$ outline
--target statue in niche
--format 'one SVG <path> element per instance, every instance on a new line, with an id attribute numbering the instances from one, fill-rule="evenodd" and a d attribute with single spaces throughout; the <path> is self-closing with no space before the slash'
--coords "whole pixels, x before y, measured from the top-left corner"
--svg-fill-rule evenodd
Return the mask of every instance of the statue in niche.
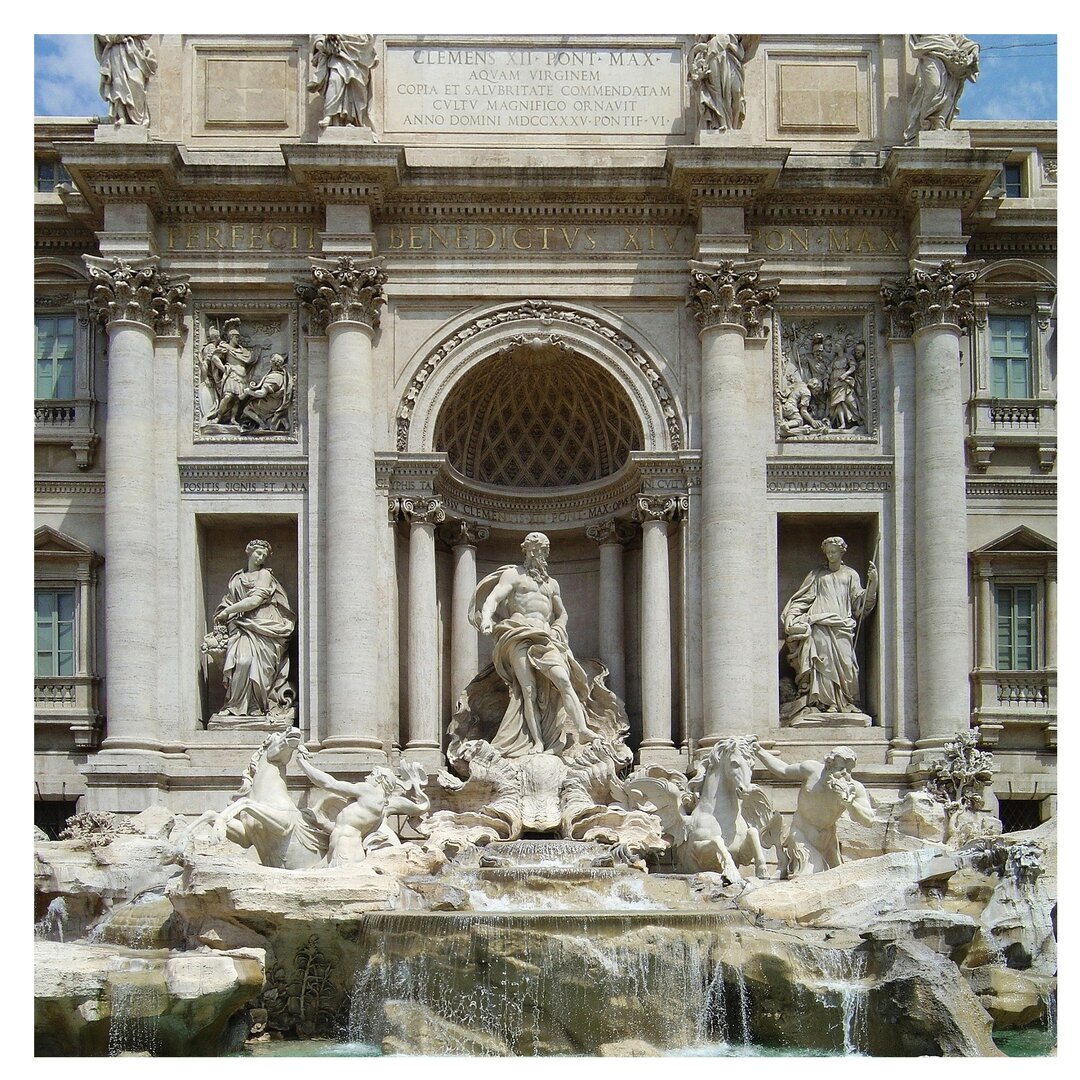
<path id="1" fill-rule="evenodd" d="M 255 539 L 246 546 L 247 568 L 232 575 L 225 595 L 215 611 L 214 628 L 203 641 L 202 652 L 212 657 L 223 655 L 222 677 L 226 701 L 210 722 L 210 727 L 286 727 L 295 717 L 295 692 L 289 681 L 288 647 L 297 621 L 284 590 L 266 563 L 273 550 L 267 541 Z"/>
<path id="2" fill-rule="evenodd" d="M 312 36 L 310 59 L 312 77 L 308 84 L 308 90 L 323 93 L 323 115 L 319 122 L 319 127 L 340 126 L 370 127 L 368 112 L 371 97 L 370 84 L 371 71 L 378 62 L 373 35 L 343 35 L 326 34 Z"/>
<path id="3" fill-rule="evenodd" d="M 293 384 L 286 359 L 281 353 L 273 353 L 270 358 L 270 370 L 259 380 L 250 382 L 242 396 L 243 408 L 239 418 L 242 429 L 272 432 L 288 431 L 289 427 L 289 411 L 293 397 Z"/>
<path id="4" fill-rule="evenodd" d="M 109 105 L 109 117 L 115 125 L 149 126 L 146 90 L 149 79 L 157 70 L 157 61 L 148 43 L 150 35 L 94 35 L 95 54 L 99 64 L 99 94 Z"/>
<path id="5" fill-rule="evenodd" d="M 781 336 L 781 360 L 775 388 L 778 406 L 778 436 L 782 438 L 805 437 L 814 438 L 867 433 L 867 367 L 866 342 L 850 329 L 850 323 L 838 322 L 830 333 L 821 332 L 817 323 L 794 323 L 785 326 Z"/>
<path id="6" fill-rule="evenodd" d="M 494 638 L 493 662 L 496 670 L 510 688 L 510 703 L 491 745 L 507 757 L 566 750 L 571 744 L 591 742 L 597 735 L 589 726 L 584 703 L 590 690 L 586 674 L 570 650 L 566 629 L 567 617 L 558 583 L 547 572 L 549 541 L 543 533 L 529 533 L 522 544 L 525 564 L 504 566 L 478 584 L 468 616 L 479 631 Z"/>
<path id="7" fill-rule="evenodd" d="M 837 867 L 843 862 L 835 827 L 845 812 L 862 824 L 869 826 L 875 824 L 876 816 L 867 791 L 851 774 L 857 760 L 855 752 L 847 746 L 836 746 L 821 763 L 811 759 L 790 765 L 758 745 L 756 737 L 751 737 L 754 752 L 767 769 L 780 779 L 801 782 L 796 808 L 783 842 L 783 857 L 781 861 L 781 877 L 793 877 Z"/>
<path id="8" fill-rule="evenodd" d="M 701 125 L 703 129 L 724 131 L 741 129 L 745 118 L 745 106 L 743 65 L 753 43 L 749 35 L 714 35 L 693 45 L 689 59 L 689 78 L 698 88 Z"/>
<path id="9" fill-rule="evenodd" d="M 376 765 L 367 778 L 357 784 L 339 780 L 315 766 L 306 747 L 300 745 L 297 755 L 298 764 L 313 785 L 338 797 L 330 826 L 327 861 L 330 868 L 364 861 L 370 852 L 400 846 L 402 842 L 387 820 L 388 817 L 401 816 L 413 818 L 426 813 L 430 808 L 430 801 L 423 788 L 427 781 L 427 771 L 418 763 L 402 762 L 397 769 Z M 330 806 L 325 801 L 317 812 L 325 817 Z"/>
<path id="10" fill-rule="evenodd" d="M 873 560 L 869 564 L 866 589 L 862 588 L 858 573 L 842 561 L 848 546 L 841 536 L 831 536 L 820 545 L 827 565 L 812 570 L 781 611 L 781 620 L 790 663 L 795 672 L 797 696 L 782 707 L 781 720 L 791 724 L 854 724 L 869 727 L 870 717 L 860 711 L 859 672 L 855 651 L 858 627 L 875 606 L 878 586 L 878 574 Z"/>
<path id="11" fill-rule="evenodd" d="M 957 113 L 960 98 L 967 81 L 976 82 L 979 71 L 979 45 L 963 35 L 943 34 L 909 35 L 911 50 L 917 61 L 914 90 L 909 104 L 907 124 L 903 136 L 906 142 L 912 142 L 920 131 L 949 129 Z"/>

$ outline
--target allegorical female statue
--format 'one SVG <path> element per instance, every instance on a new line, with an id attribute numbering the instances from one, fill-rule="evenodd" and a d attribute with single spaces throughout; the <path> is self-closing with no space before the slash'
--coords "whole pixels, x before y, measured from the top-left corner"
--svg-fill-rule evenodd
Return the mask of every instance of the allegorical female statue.
<path id="1" fill-rule="evenodd" d="M 371 96 L 370 85 L 371 70 L 378 62 L 373 35 L 344 35 L 324 34 L 313 36 L 311 43 L 311 77 L 307 89 L 323 93 L 323 116 L 319 122 L 319 127 L 338 126 L 369 126 L 367 114 Z"/>
<path id="2" fill-rule="evenodd" d="M 979 72 L 979 45 L 963 35 L 931 34 L 927 35 L 909 35 L 911 49 L 918 63 L 904 136 L 905 142 L 912 142 L 921 130 L 944 130 L 949 129 L 958 110 L 960 97 L 967 81 L 975 82 Z"/>
<path id="3" fill-rule="evenodd" d="M 149 77 L 157 71 L 157 62 L 148 44 L 149 35 L 94 35 L 95 54 L 99 64 L 99 91 L 103 99 L 108 102 L 110 119 L 117 125 L 149 125 L 146 92 Z"/>
<path id="4" fill-rule="evenodd" d="M 744 81 L 743 66 L 751 45 L 751 38 L 746 35 L 715 35 L 693 45 L 690 55 L 689 77 L 698 87 L 702 128 L 725 131 L 741 129 L 745 115 Z"/>
<path id="5" fill-rule="evenodd" d="M 215 718 L 231 717 L 270 721 L 274 726 L 285 726 L 295 718 L 295 691 L 289 683 L 288 647 L 295 627 L 296 618 L 284 590 L 266 563 L 272 552 L 271 544 L 263 540 L 253 540 L 245 547 L 248 558 L 247 568 L 232 575 L 226 592 L 214 615 L 215 629 L 204 639 L 202 651 L 214 655 L 224 653 L 222 676 L 226 699 Z"/>
<path id="6" fill-rule="evenodd" d="M 842 561 L 848 545 L 840 536 L 826 538 L 820 546 L 828 564 L 811 571 L 780 613 L 790 662 L 795 672 L 798 697 L 783 708 L 783 719 L 813 721 L 812 714 L 860 714 L 859 671 L 855 651 L 856 631 L 861 620 L 874 609 L 879 577 L 872 561 L 867 572 L 867 587 L 863 589 L 857 572 Z"/>

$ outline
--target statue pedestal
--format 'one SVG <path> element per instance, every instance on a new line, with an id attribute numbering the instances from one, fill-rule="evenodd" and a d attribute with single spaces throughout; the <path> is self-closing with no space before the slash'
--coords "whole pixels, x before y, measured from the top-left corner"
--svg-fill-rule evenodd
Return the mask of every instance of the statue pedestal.
<path id="1" fill-rule="evenodd" d="M 971 144 L 970 132 L 965 131 L 945 129 L 920 131 L 917 135 L 912 145 L 921 148 L 931 147 L 938 148 L 944 147 L 951 148 L 970 148 Z"/>
<path id="2" fill-rule="evenodd" d="M 95 129 L 94 136 L 94 142 L 105 142 L 135 144 L 144 144 L 149 142 L 149 127 L 145 125 L 127 124 L 115 124 L 104 118 Z"/>
<path id="3" fill-rule="evenodd" d="M 850 727 L 863 728 L 872 726 L 872 718 L 867 714 L 859 712 L 829 713 L 810 708 L 805 708 L 796 713 L 789 719 L 781 718 L 781 723 L 785 726 L 793 728 L 816 727 L 824 727 L 837 728 Z"/>
<path id="4" fill-rule="evenodd" d="M 377 141 L 374 131 L 370 128 L 350 125 L 346 126 L 329 125 L 317 129 L 317 143 L 322 144 L 369 144 Z"/>
<path id="5" fill-rule="evenodd" d="M 258 715 L 250 716 L 241 716 L 214 714 L 207 723 L 208 730 L 246 730 L 266 732 L 285 731 L 295 723 L 295 712 L 290 711 L 288 714 L 277 716 Z"/>
<path id="6" fill-rule="evenodd" d="M 751 132 L 745 128 L 737 130 L 733 129 L 723 130 L 701 128 L 698 132 L 698 146 L 749 146 L 753 140 Z"/>

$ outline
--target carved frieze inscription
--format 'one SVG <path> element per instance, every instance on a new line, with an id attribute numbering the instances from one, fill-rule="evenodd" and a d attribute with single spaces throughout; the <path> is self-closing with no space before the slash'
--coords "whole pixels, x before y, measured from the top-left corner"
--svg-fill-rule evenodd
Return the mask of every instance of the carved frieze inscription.
<path id="1" fill-rule="evenodd" d="M 495 47 L 474 45 L 420 47 L 387 43 L 383 70 L 385 102 L 384 127 L 386 133 L 476 133 L 481 134 L 564 133 L 626 135 L 666 135 L 683 132 L 684 73 L 682 47 L 612 46 Z"/>

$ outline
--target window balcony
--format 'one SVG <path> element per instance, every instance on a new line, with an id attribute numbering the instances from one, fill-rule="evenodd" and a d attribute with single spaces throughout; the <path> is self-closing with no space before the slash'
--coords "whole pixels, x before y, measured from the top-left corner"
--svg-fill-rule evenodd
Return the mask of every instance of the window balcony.
<path id="1" fill-rule="evenodd" d="M 1057 671 L 1044 669 L 1032 671 L 976 670 L 971 674 L 972 692 L 972 722 L 980 728 L 982 743 L 995 745 L 1005 728 L 1031 727 L 1042 730 L 1047 746 L 1056 746 L 1057 704 Z"/>
<path id="2" fill-rule="evenodd" d="M 35 725 L 58 728 L 72 733 L 76 747 L 91 749 L 96 748 L 100 740 L 102 721 L 97 705 L 99 678 L 88 675 L 35 677 L 34 688 Z"/>
<path id="3" fill-rule="evenodd" d="M 1056 400 L 1041 398 L 1012 398 L 978 397 L 969 400 L 967 408 L 968 445 L 973 469 L 978 472 L 986 472 L 996 449 L 1004 447 L 1031 447 L 1036 451 L 1039 469 L 1046 474 L 1053 470 L 1057 452 Z"/>
<path id="4" fill-rule="evenodd" d="M 34 422 L 35 444 L 58 444 L 68 446 L 74 455 L 79 469 L 86 469 L 92 464 L 94 451 L 100 439 L 94 429 L 95 403 L 88 399 L 39 399 L 34 402 Z"/>

